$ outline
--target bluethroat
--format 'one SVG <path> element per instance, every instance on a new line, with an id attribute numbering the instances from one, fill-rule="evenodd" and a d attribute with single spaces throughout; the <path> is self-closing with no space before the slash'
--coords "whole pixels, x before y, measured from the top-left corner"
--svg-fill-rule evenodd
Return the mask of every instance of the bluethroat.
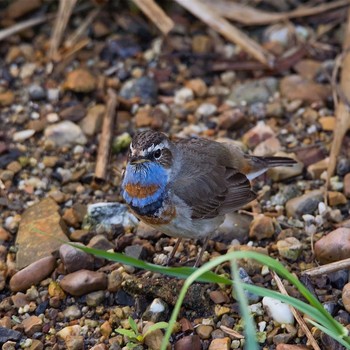
<path id="1" fill-rule="evenodd" d="M 257 157 L 246 154 L 238 147 L 229 143 L 222 143 L 202 138 L 183 139 L 173 142 L 164 133 L 152 131 L 144 131 L 135 135 L 130 146 L 127 164 L 122 183 L 122 196 L 134 214 L 145 223 L 170 236 L 179 238 L 170 256 L 173 257 L 182 238 L 203 239 L 204 243 L 195 265 L 199 264 L 210 236 L 223 222 L 225 214 L 239 209 L 256 198 L 256 194 L 253 192 L 250 181 L 264 172 L 269 168 L 279 166 L 291 166 L 296 163 L 293 159 L 282 157 Z"/>

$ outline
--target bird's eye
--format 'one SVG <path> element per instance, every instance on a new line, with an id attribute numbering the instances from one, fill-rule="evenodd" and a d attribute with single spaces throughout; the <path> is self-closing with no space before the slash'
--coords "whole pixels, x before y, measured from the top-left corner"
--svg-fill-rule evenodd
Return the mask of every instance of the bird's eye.
<path id="1" fill-rule="evenodd" d="M 162 150 L 158 149 L 153 153 L 153 155 L 155 159 L 159 159 L 161 155 L 161 151 Z"/>

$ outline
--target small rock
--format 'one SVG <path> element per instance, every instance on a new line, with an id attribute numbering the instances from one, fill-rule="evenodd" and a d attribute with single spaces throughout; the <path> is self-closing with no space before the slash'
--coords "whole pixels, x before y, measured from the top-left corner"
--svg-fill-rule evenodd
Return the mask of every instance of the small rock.
<path id="1" fill-rule="evenodd" d="M 219 305 L 215 305 L 214 312 L 215 310 L 215 314 L 217 317 L 221 317 L 222 315 L 230 313 L 232 311 L 231 308 L 230 308 L 226 306 Z"/>
<path id="2" fill-rule="evenodd" d="M 114 246 L 105 236 L 101 234 L 102 235 L 97 235 L 93 237 L 90 241 L 88 245 L 88 247 L 92 248 L 99 249 L 107 251 L 114 248 Z"/>
<path id="3" fill-rule="evenodd" d="M 350 198 L 350 173 L 349 173 L 345 175 L 344 180 L 344 193 L 347 198 Z"/>
<path id="4" fill-rule="evenodd" d="M 261 240 L 267 238 L 269 238 L 273 236 L 275 232 L 273 221 L 271 218 L 266 216 L 262 214 L 257 214 L 254 218 L 250 225 L 249 233 L 249 237 L 252 238 L 256 238 L 257 240 Z"/>
<path id="5" fill-rule="evenodd" d="M 28 130 L 24 130 L 17 132 L 13 134 L 13 141 L 18 142 L 22 142 L 31 137 L 35 134 L 35 130 L 30 129 Z"/>
<path id="6" fill-rule="evenodd" d="M 145 320 L 151 321 L 155 323 L 167 320 L 168 315 L 169 311 L 168 305 L 161 299 L 159 298 L 155 298 L 152 302 L 150 306 L 147 308 L 142 317 L 144 321 Z"/>
<path id="7" fill-rule="evenodd" d="M 305 214 L 313 214 L 318 207 L 318 205 L 323 199 L 323 192 L 320 190 L 313 190 L 299 197 L 293 198 L 289 200 L 286 204 L 286 212 L 288 217 L 301 217 Z"/>
<path id="8" fill-rule="evenodd" d="M 15 292 L 16 291 L 23 291 L 27 290 L 31 286 L 37 284 L 47 277 L 47 276 L 51 274 L 55 267 L 56 260 L 53 256 L 49 256 L 36 261 L 18 272 L 14 275 L 12 277 L 10 281 L 10 289 Z"/>
<path id="9" fill-rule="evenodd" d="M 208 350 L 229 350 L 230 348 L 231 342 L 230 338 L 226 337 L 222 338 L 213 339 L 210 344 Z"/>
<path id="10" fill-rule="evenodd" d="M 15 96 L 13 92 L 11 91 L 6 91 L 4 92 L 0 92 L 0 107 L 5 107 L 10 105 L 14 102 Z"/>
<path id="11" fill-rule="evenodd" d="M 39 85 L 35 84 L 33 84 L 29 86 L 28 91 L 30 99 L 35 101 L 42 100 L 46 98 L 46 93 L 44 89 Z"/>
<path id="12" fill-rule="evenodd" d="M 248 304 L 254 304 L 260 301 L 261 297 L 251 292 L 245 290 L 244 293 L 246 297 Z M 239 270 L 239 276 L 242 282 L 253 285 L 254 284 L 251 279 L 247 272 L 246 272 L 244 268 L 240 267 Z"/>
<path id="13" fill-rule="evenodd" d="M 20 224 L 16 239 L 16 244 L 18 247 L 16 258 L 16 265 L 18 269 L 20 269 L 44 257 L 50 256 L 50 261 L 52 260 L 51 253 L 59 248 L 63 241 L 67 241 L 66 231 L 67 229 L 58 212 L 59 206 L 50 198 L 45 198 L 38 203 L 28 208 L 22 215 Z M 40 282 L 42 280 L 39 280 L 32 284 Z M 47 276 L 46 274 L 43 278 Z"/>
<path id="14" fill-rule="evenodd" d="M 111 325 L 109 321 L 105 321 L 101 326 L 101 328 L 100 326 L 102 336 L 106 337 L 104 338 L 109 338 L 113 330 Z"/>
<path id="15" fill-rule="evenodd" d="M 344 306 L 345 309 L 349 312 L 350 312 L 350 283 L 347 283 L 344 287 L 342 291 L 342 299 Z"/>
<path id="16" fill-rule="evenodd" d="M 201 350 L 202 348 L 200 339 L 198 335 L 190 335 L 182 338 L 175 343 L 174 350 Z"/>
<path id="17" fill-rule="evenodd" d="M 107 288 L 107 278 L 104 273 L 86 270 L 80 270 L 67 275 L 61 280 L 61 286 L 63 290 L 72 295 L 77 296 L 83 295 L 91 292 L 99 290 L 103 290 Z"/>
<path id="18" fill-rule="evenodd" d="M 294 317 L 288 305 L 276 299 L 269 297 L 264 297 L 262 301 L 262 303 L 269 315 L 274 321 L 280 324 L 294 324 Z"/>
<path id="19" fill-rule="evenodd" d="M 83 132 L 79 126 L 72 122 L 67 120 L 68 121 L 63 121 L 59 123 L 50 125 L 45 129 L 44 134 L 47 139 L 52 142 L 58 147 L 65 146 L 69 146 L 73 144 L 82 144 L 82 145 L 86 144 L 87 140 Z"/>
<path id="20" fill-rule="evenodd" d="M 93 106 L 88 109 L 87 114 L 80 122 L 79 125 L 84 133 L 84 134 L 88 136 L 92 136 L 100 132 L 101 131 L 102 123 L 106 109 L 105 105 L 100 104 L 96 104 L 98 105 Z"/>
<path id="21" fill-rule="evenodd" d="M 257 125 L 245 133 L 242 138 L 243 143 L 247 145 L 250 149 L 256 146 L 263 141 L 273 136 L 274 136 L 274 132 L 271 128 L 271 127 L 260 121 Z"/>
<path id="22" fill-rule="evenodd" d="M 138 128 L 147 127 L 151 127 L 154 129 L 161 129 L 162 126 L 166 119 L 166 114 L 159 108 L 153 108 L 148 105 L 140 108 L 135 116 L 135 126 Z"/>
<path id="23" fill-rule="evenodd" d="M 229 302 L 229 298 L 228 298 L 227 294 L 219 290 L 215 290 L 217 291 L 211 291 L 209 294 L 212 301 L 216 304 L 220 304 L 227 303 Z"/>
<path id="24" fill-rule="evenodd" d="M 80 318 L 82 313 L 81 314 L 81 309 L 76 305 L 70 305 L 72 306 L 68 306 L 64 311 L 63 309 L 63 314 L 67 319 L 72 320 L 78 319 Z"/>
<path id="25" fill-rule="evenodd" d="M 161 348 L 162 341 L 164 336 L 162 331 L 159 329 L 157 329 L 151 332 L 148 332 L 149 328 L 155 323 L 151 322 L 147 322 L 144 326 L 142 333 L 144 336 L 144 342 L 150 350 L 157 350 Z"/>
<path id="26" fill-rule="evenodd" d="M 93 270 L 94 264 L 94 258 L 92 255 L 88 254 L 81 250 L 73 247 L 67 244 L 62 244 L 59 250 L 60 257 L 64 265 L 67 272 L 70 273 L 80 270 L 84 269 L 89 270 Z M 75 243 L 78 244 L 80 243 Z"/>
<path id="27" fill-rule="evenodd" d="M 67 336 L 66 340 L 65 338 L 66 349 L 69 350 L 84 350 L 84 337 L 79 335 L 80 336 Z"/>
<path id="28" fill-rule="evenodd" d="M 121 88 L 120 92 L 120 96 L 128 100 L 135 98 L 139 98 L 141 104 L 148 104 L 153 105 L 157 102 L 158 96 L 158 88 L 154 79 L 144 76 L 143 77 L 126 81 Z"/>
<path id="29" fill-rule="evenodd" d="M 277 350 L 309 350 L 309 347 L 301 345 L 282 344 L 277 344 L 276 349 Z"/>
<path id="30" fill-rule="evenodd" d="M 8 17 L 12 19 L 16 19 L 23 16 L 24 15 L 37 9 L 42 5 L 42 0 L 16 0 L 11 2 L 10 2 L 7 8 L 6 9 L 6 13 Z"/>
<path id="31" fill-rule="evenodd" d="M 322 174 L 326 171 L 327 171 L 329 164 L 329 157 L 326 158 L 321 160 L 308 166 L 307 171 L 311 176 L 314 179 L 320 179 Z"/>
<path id="32" fill-rule="evenodd" d="M 65 327 L 59 331 L 57 332 L 57 336 L 62 339 L 65 340 L 70 336 L 77 336 L 80 334 L 81 330 L 81 326 L 79 325 L 71 325 L 73 326 L 69 326 Z"/>
<path id="33" fill-rule="evenodd" d="M 75 228 L 79 228 L 86 214 L 87 210 L 86 206 L 78 203 L 76 203 L 73 207 L 66 209 L 62 218 L 64 219 L 67 224 Z"/>
<path id="34" fill-rule="evenodd" d="M 276 78 L 269 77 L 267 78 L 259 79 L 238 84 L 234 86 L 232 91 L 227 100 L 228 103 L 233 103 L 237 105 L 241 104 L 243 101 L 249 105 L 259 102 L 266 103 L 269 99 L 277 90 L 278 86 L 278 82 Z"/>
<path id="35" fill-rule="evenodd" d="M 141 245 L 130 245 L 132 246 L 127 246 L 125 249 L 125 254 L 128 256 L 130 256 L 136 259 L 145 260 L 147 257 L 147 250 Z"/>
<path id="36" fill-rule="evenodd" d="M 88 93 L 93 91 L 96 87 L 96 79 L 88 70 L 84 69 L 77 69 L 70 72 L 69 72 L 63 85 L 64 89 L 71 90 L 78 93 Z"/>
<path id="37" fill-rule="evenodd" d="M 273 136 L 272 136 L 258 144 L 255 148 L 253 152 L 254 157 L 255 156 L 273 156 L 273 155 L 281 150 L 281 144 L 278 138 Z"/>
<path id="38" fill-rule="evenodd" d="M 45 166 L 46 167 L 51 168 L 55 167 L 57 163 L 59 160 L 60 159 L 56 156 L 44 156 L 43 161 L 42 161 Z"/>
<path id="39" fill-rule="evenodd" d="M 201 54 L 210 52 L 210 51 L 212 48 L 212 40 L 208 35 L 200 34 L 196 34 L 198 35 L 194 35 L 192 39 L 192 49 L 194 53 Z"/>
<path id="40" fill-rule="evenodd" d="M 302 251 L 302 245 L 300 241 L 296 238 L 294 237 L 287 237 L 286 239 L 277 241 L 277 248 L 279 252 L 280 256 L 292 261 L 296 261 L 300 255 Z"/>
<path id="41" fill-rule="evenodd" d="M 201 117 L 206 118 L 215 114 L 217 110 L 217 106 L 211 103 L 202 103 L 197 109 L 195 113 L 198 117 Z"/>
<path id="42" fill-rule="evenodd" d="M 13 305 L 17 308 L 23 307 L 28 304 L 29 304 L 29 300 L 26 294 L 19 292 L 12 296 L 11 295 L 11 299 L 13 303 Z"/>
<path id="43" fill-rule="evenodd" d="M 300 100 L 311 103 L 313 102 L 324 101 L 331 96 L 331 89 L 329 85 L 321 84 L 316 83 L 308 80 L 298 75 L 289 75 L 281 79 L 280 86 L 281 95 L 289 100 Z"/>
<path id="44" fill-rule="evenodd" d="M 61 300 L 65 299 L 66 296 L 64 292 L 60 286 L 58 282 L 54 281 L 51 281 L 48 287 L 48 292 L 50 296 L 58 299 Z"/>
<path id="45" fill-rule="evenodd" d="M 344 259 L 349 258 L 350 254 L 350 228 L 341 227 L 329 233 L 325 236 L 323 236 L 320 240 L 316 242 L 314 249 L 316 258 L 323 264 L 329 263 L 337 261 Z"/>
<path id="46" fill-rule="evenodd" d="M 22 333 L 18 331 L 3 327 L 0 327 L 0 344 L 2 344 L 6 342 L 11 340 L 18 341 L 22 338 Z"/>
<path id="47" fill-rule="evenodd" d="M 348 203 L 348 201 L 345 196 L 341 192 L 333 191 L 328 191 L 328 198 L 329 204 L 330 206 L 343 205 Z"/>
<path id="48" fill-rule="evenodd" d="M 123 278 L 121 272 L 117 270 L 113 270 L 108 276 L 108 291 L 113 292 L 117 292 L 120 288 L 122 284 L 123 280 Z"/>
<path id="49" fill-rule="evenodd" d="M 247 119 L 245 115 L 240 108 L 234 108 L 225 111 L 219 115 L 218 120 L 218 125 L 220 129 L 229 130 L 233 130 L 238 128 L 244 125 L 247 121 Z"/>
<path id="50" fill-rule="evenodd" d="M 105 292 L 103 291 L 94 291 L 96 292 L 92 292 L 86 295 L 86 302 L 88 306 L 95 307 L 102 304 L 104 299 L 105 299 Z"/>
<path id="51" fill-rule="evenodd" d="M 205 82 L 202 79 L 196 78 L 197 79 L 193 79 L 186 82 L 185 86 L 193 91 L 196 96 L 201 97 L 205 96 L 207 93 L 207 86 Z"/>
<path id="52" fill-rule="evenodd" d="M 22 321 L 22 325 L 27 336 L 31 337 L 34 333 L 39 332 L 41 331 L 43 323 L 42 319 L 37 316 L 30 316 Z"/>
<path id="53" fill-rule="evenodd" d="M 189 101 L 193 100 L 194 96 L 194 94 L 192 90 L 186 87 L 183 88 L 175 92 L 174 101 L 175 104 L 182 105 Z"/>
<path id="54" fill-rule="evenodd" d="M 84 118 L 86 114 L 86 110 L 84 106 L 83 105 L 79 103 L 75 103 L 75 104 L 65 108 L 60 111 L 60 116 L 62 120 L 69 120 L 73 122 L 77 122 Z"/>
<path id="55" fill-rule="evenodd" d="M 129 133 L 125 132 L 115 138 L 114 139 L 112 145 L 112 152 L 116 154 L 117 154 L 129 148 L 132 139 Z"/>
<path id="56" fill-rule="evenodd" d="M 333 131 L 335 126 L 335 117 L 331 116 L 324 116 L 326 117 L 322 117 L 319 119 L 319 123 L 320 123 L 323 130 L 326 131 Z"/>
<path id="57" fill-rule="evenodd" d="M 202 325 L 204 324 L 200 325 L 196 328 L 196 332 L 201 339 L 209 339 L 211 334 L 213 330 L 213 327 L 209 325 Z"/>
<path id="58" fill-rule="evenodd" d="M 307 80 L 312 80 L 314 79 L 316 75 L 322 67 L 321 63 L 322 62 L 311 59 L 303 59 L 299 61 L 293 67 L 296 72 L 304 78 L 309 79 Z"/>
<path id="59" fill-rule="evenodd" d="M 267 173 L 268 177 L 275 181 L 280 181 L 288 179 L 302 174 L 303 170 L 303 164 L 297 160 L 294 154 L 289 154 L 282 152 L 277 152 L 274 156 L 288 157 L 293 159 L 297 161 L 297 163 L 292 166 L 289 167 L 283 166 L 278 167 L 270 168 Z"/>

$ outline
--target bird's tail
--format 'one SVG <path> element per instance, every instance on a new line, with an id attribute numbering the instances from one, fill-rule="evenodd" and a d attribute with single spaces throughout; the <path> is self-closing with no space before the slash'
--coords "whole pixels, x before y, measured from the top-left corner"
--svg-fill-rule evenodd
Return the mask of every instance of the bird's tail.
<path id="1" fill-rule="evenodd" d="M 267 168 L 282 166 L 292 166 L 298 163 L 297 162 L 297 161 L 291 158 L 285 157 L 255 157 L 257 158 L 265 164 Z"/>

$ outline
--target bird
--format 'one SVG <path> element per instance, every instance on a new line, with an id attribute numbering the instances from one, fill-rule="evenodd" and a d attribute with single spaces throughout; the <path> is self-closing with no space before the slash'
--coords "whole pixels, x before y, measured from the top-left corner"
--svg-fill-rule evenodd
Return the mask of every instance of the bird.
<path id="1" fill-rule="evenodd" d="M 252 189 L 251 180 L 262 174 L 272 167 L 283 166 L 292 166 L 297 162 L 293 159 L 285 157 L 263 157 L 253 156 L 243 152 L 241 148 L 232 143 L 219 142 L 204 138 L 186 138 L 173 141 L 163 132 L 147 130 L 135 134 L 130 144 L 126 165 L 121 184 L 121 195 L 135 216 L 148 225 L 167 235 L 178 239 L 167 261 L 172 259 L 182 239 L 186 238 L 203 240 L 202 248 L 197 258 L 195 266 L 199 266 L 204 251 L 211 236 L 223 222 L 226 214 L 238 210 L 255 199 L 257 195 Z"/>

